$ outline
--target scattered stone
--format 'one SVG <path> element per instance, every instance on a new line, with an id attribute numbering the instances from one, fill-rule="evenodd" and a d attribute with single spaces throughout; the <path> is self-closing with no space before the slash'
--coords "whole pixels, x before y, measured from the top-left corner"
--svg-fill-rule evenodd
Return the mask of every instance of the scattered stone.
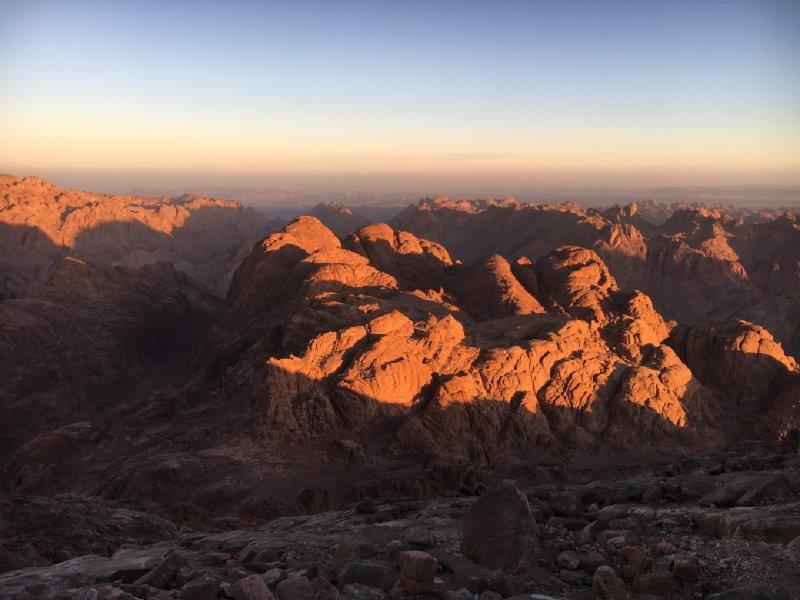
<path id="1" fill-rule="evenodd" d="M 720 507 L 725 506 L 733 506 L 742 494 L 742 492 L 729 486 L 720 486 L 702 497 L 698 502 L 703 506 L 716 506 Z"/>
<path id="2" fill-rule="evenodd" d="M 261 578 L 268 587 L 272 587 L 285 578 L 283 570 L 279 568 L 272 568 L 261 574 Z"/>
<path id="3" fill-rule="evenodd" d="M 776 476 L 750 489 L 740 496 L 736 502 L 737 506 L 754 506 L 762 504 L 777 496 L 785 494 L 789 491 L 790 487 L 789 480 L 783 476 Z"/>
<path id="4" fill-rule="evenodd" d="M 386 600 L 386 594 L 381 590 L 357 584 L 348 584 L 341 589 L 341 597 L 345 600 Z"/>
<path id="5" fill-rule="evenodd" d="M 787 590 L 783 588 L 770 585 L 758 584 L 753 584 L 734 588 L 722 592 L 709 595 L 706 600 L 793 600 L 791 593 Z"/>
<path id="6" fill-rule="evenodd" d="M 559 577 L 563 582 L 573 586 L 580 586 L 584 585 L 588 574 L 582 570 L 572 569 L 562 569 L 559 573 Z"/>
<path id="7" fill-rule="evenodd" d="M 424 548 L 431 548 L 435 546 L 435 541 L 433 535 L 427 528 L 421 527 L 413 527 L 406 531 L 403 536 L 404 541 L 409 545 Z"/>
<path id="8" fill-rule="evenodd" d="M 315 600 L 340 600 L 340 593 L 333 584 L 320 574 L 312 579 L 310 583 L 314 596 L 313 596 Z"/>
<path id="9" fill-rule="evenodd" d="M 584 553 L 579 556 L 579 564 L 580 568 L 592 574 L 600 567 L 608 564 L 608 561 L 604 555 L 596 551 L 589 551 L 591 552 Z"/>
<path id="10" fill-rule="evenodd" d="M 671 598 L 675 585 L 672 574 L 668 571 L 655 571 L 640 575 L 636 580 L 634 584 L 634 590 L 639 594 L 649 594 L 664 597 Z"/>
<path id="11" fill-rule="evenodd" d="M 187 558 L 178 552 L 173 551 L 167 554 L 162 562 L 153 570 L 139 578 L 135 583 L 139 585 L 146 585 L 157 588 L 166 588 L 172 584 L 176 577 L 178 570 L 189 565 Z"/>
<path id="12" fill-rule="evenodd" d="M 470 591 L 465 588 L 462 588 L 458 590 L 452 590 L 444 592 L 442 596 L 443 600 L 473 600 L 473 595 Z"/>
<path id="13" fill-rule="evenodd" d="M 592 589 L 599 600 L 629 600 L 631 596 L 625 586 L 624 582 L 618 576 L 612 567 L 604 565 L 598 568 L 595 573 L 592 582 Z"/>

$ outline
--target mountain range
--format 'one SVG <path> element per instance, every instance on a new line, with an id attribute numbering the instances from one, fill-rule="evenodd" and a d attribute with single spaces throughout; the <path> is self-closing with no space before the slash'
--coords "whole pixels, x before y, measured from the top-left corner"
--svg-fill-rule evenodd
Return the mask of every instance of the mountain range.
<path id="1" fill-rule="evenodd" d="M 533 205 L 514 201 L 426 198 L 379 224 L 345 207 L 322 204 L 285 225 L 235 201 L 187 196 L 156 198 L 101 195 L 62 189 L 39 178 L 2 176 L 0 184 L 0 421 L 0 488 L 7 497 L 53 502 L 68 498 L 94 498 L 100 507 L 124 503 L 159 521 L 153 530 L 242 528 L 284 515 L 335 510 L 370 497 L 432 498 L 462 489 L 466 494 L 510 477 L 525 485 L 575 483 L 719 452 L 746 441 L 776 443 L 800 425 L 800 224 L 797 212 L 747 214 L 700 206 L 630 205 L 590 210 L 573 204 Z M 55 562 L 48 540 L 39 540 L 23 558 L 5 558 L 8 568 Z"/>

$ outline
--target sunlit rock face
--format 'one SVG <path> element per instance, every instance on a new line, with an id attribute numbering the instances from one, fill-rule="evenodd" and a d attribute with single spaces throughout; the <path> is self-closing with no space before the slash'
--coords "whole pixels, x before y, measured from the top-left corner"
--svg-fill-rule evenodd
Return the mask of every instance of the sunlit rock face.
<path id="1" fill-rule="evenodd" d="M 369 226 L 348 237 L 344 247 L 317 221 L 304 217 L 260 244 L 236 274 L 229 297 L 229 323 L 251 323 L 254 317 L 283 324 L 280 334 L 244 353 L 226 375 L 227 384 L 246 391 L 262 438 L 269 440 L 292 436 L 343 435 L 379 426 L 385 419 L 403 417 L 386 445 L 392 455 L 484 458 L 501 442 L 523 454 L 558 439 L 580 444 L 626 445 L 635 440 L 654 445 L 673 437 L 713 440 L 711 419 L 718 402 L 664 342 L 673 324 L 662 319 L 645 293 L 623 294 L 598 253 L 576 246 L 558 247 L 531 266 L 518 262 L 516 269 L 530 269 L 525 287 L 506 259 L 496 255 L 467 268 L 453 263 L 444 247 L 382 225 Z"/>
<path id="2" fill-rule="evenodd" d="M 153 198 L 96 194 L 75 190 L 65 190 L 37 177 L 0 176 L 0 297 L 16 297 L 32 284 L 45 282 L 60 257 L 71 256 L 90 262 L 135 267 L 165 261 L 198 280 L 220 296 L 224 294 L 233 270 L 252 244 L 277 225 L 254 210 L 235 201 L 210 199 L 188 195 L 172 198 Z"/>
<path id="3" fill-rule="evenodd" d="M 777 308 L 781 316 L 770 321 L 771 330 L 785 346 L 800 344 L 792 319 L 784 318 L 800 294 L 800 227 L 796 213 L 729 207 L 714 208 L 676 203 L 671 206 L 648 202 L 598 211 L 573 205 L 529 205 L 513 202 L 454 200 L 439 198 L 410 207 L 391 220 L 391 225 L 443 244 L 454 258 L 473 263 L 496 252 L 512 262 L 523 256 L 535 263 L 557 246 L 576 246 L 595 251 L 603 260 L 622 290 L 640 289 L 652 298 L 656 307 L 665 317 L 683 322 L 758 317 L 757 323 L 769 318 Z M 775 300 L 783 295 L 787 301 Z"/>

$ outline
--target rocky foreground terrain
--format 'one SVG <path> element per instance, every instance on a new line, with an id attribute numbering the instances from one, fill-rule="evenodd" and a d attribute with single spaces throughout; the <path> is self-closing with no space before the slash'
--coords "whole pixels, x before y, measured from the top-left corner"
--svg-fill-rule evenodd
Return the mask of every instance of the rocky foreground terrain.
<path id="1" fill-rule="evenodd" d="M 177 532 L 173 525 L 120 508 L 110 509 L 99 503 L 82 505 L 82 520 L 44 526 L 36 519 L 76 499 L 35 500 L 9 509 L 25 516 L 13 532 L 15 544 L 6 552 L 20 552 L 41 542 L 43 528 L 68 552 L 95 551 L 48 567 L 28 568 L 0 574 L 0 590 L 7 598 L 134 599 L 170 599 L 302 600 L 407 598 L 457 600 L 595 598 L 611 600 L 661 598 L 758 599 L 787 600 L 800 597 L 800 431 L 796 430 L 778 446 L 748 445 L 695 460 L 684 460 L 638 474 L 569 485 L 545 484 L 523 487 L 510 480 L 460 490 L 460 494 L 428 500 L 372 497 L 338 511 L 280 518 L 256 528 L 209 533 Z M 134 536 L 121 546 L 120 528 Z M 145 540 L 162 540 L 142 546 Z"/>
<path id="2" fill-rule="evenodd" d="M 573 597 L 780 598 L 797 596 L 798 477 L 796 428 L 800 425 L 800 312 L 800 228 L 790 212 L 767 221 L 745 220 L 703 207 L 678 210 L 661 224 L 651 224 L 631 206 L 600 212 L 569 206 L 528 206 L 509 201 L 424 200 L 391 221 L 344 232 L 359 217 L 334 206 L 318 207 L 317 214 L 341 230 L 338 237 L 316 217 L 304 216 L 251 244 L 247 233 L 266 226 L 239 205 L 194 199 L 137 199 L 63 192 L 41 180 L 6 178 L 2 220 L 14 235 L 0 237 L 0 276 L 10 295 L 0 303 L 0 415 L 6 426 L 0 439 L 0 581 L 1 597 L 218 598 L 395 597 L 419 592 L 433 598 L 488 593 Z M 117 238 L 103 234 L 106 211 L 124 224 L 114 254 L 99 251 Z M 187 226 L 203 205 L 215 206 L 199 231 Z M 45 228 L 54 206 L 65 209 L 50 231 Z M 74 214 L 98 220 L 99 225 L 70 223 Z M 75 242 L 85 237 L 105 241 L 94 247 Z"/>

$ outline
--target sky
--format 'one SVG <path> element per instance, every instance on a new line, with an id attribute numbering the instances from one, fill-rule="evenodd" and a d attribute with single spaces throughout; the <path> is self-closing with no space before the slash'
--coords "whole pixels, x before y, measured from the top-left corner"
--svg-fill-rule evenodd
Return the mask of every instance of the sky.
<path id="1" fill-rule="evenodd" d="M 47 176 L 90 188 L 99 181 L 166 185 L 259 184 L 310 189 L 314 187 L 408 189 L 456 181 L 485 187 L 497 182 L 550 185 L 800 184 L 800 2 L 708 2 L 510 1 L 220 2 L 75 1 L 49 2 L 0 0 L 0 171 Z"/>

